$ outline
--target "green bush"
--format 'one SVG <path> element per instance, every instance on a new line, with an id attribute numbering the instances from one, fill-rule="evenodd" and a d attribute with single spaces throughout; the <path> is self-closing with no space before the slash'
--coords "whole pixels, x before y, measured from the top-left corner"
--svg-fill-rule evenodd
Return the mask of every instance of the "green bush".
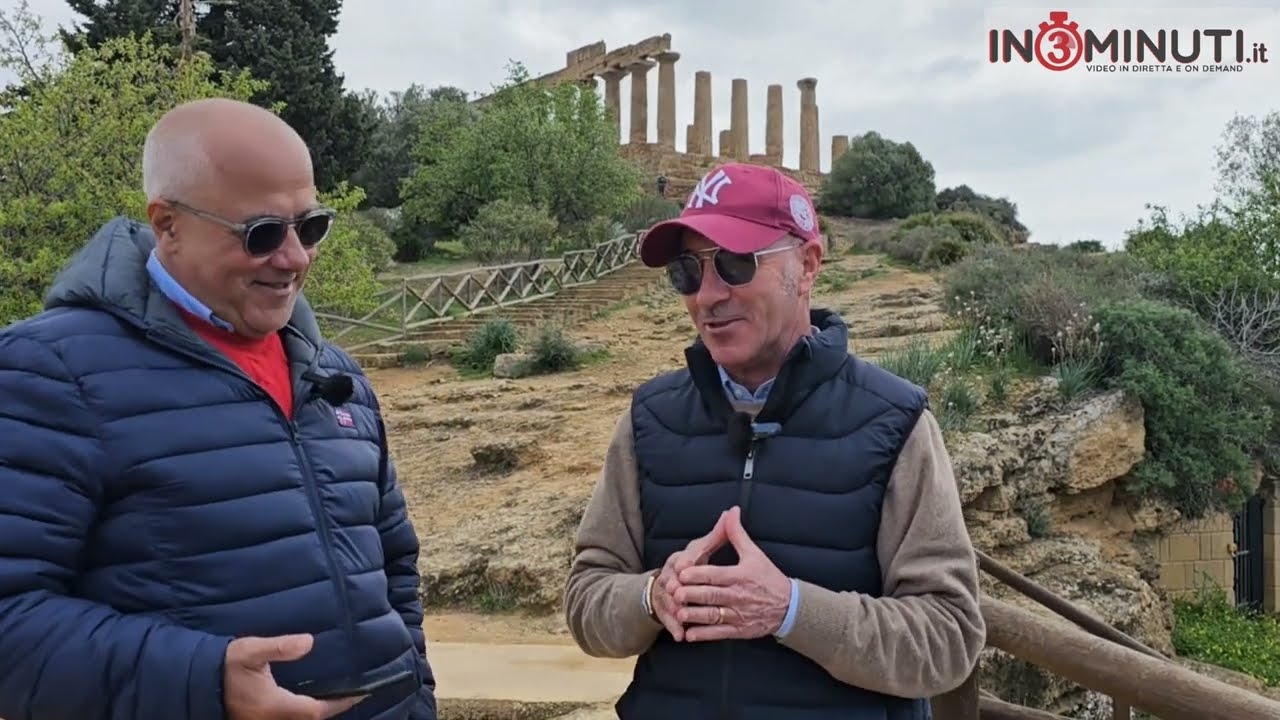
<path id="1" fill-rule="evenodd" d="M 510 262 L 518 260 L 531 260 L 546 256 L 555 242 L 559 223 L 544 209 L 504 199 L 491 202 L 482 207 L 474 220 L 464 226 L 459 234 L 459 240 L 470 256 L 482 264 Z"/>
<path id="2" fill-rule="evenodd" d="M 638 232 L 646 229 L 658 222 L 677 217 L 682 209 L 682 205 L 670 199 L 660 197 L 653 195 L 642 195 L 627 205 L 617 216 L 617 220 L 627 232 Z"/>
<path id="3" fill-rule="evenodd" d="M 1126 240 L 1126 251 L 1152 270 L 1169 277 L 1175 297 L 1183 298 L 1200 294 L 1212 295 L 1232 286 L 1246 290 L 1259 289 L 1276 289 L 1280 284 L 1280 258 L 1276 255 L 1277 232 L 1280 228 L 1280 191 L 1267 202 L 1247 205 L 1237 209 L 1217 207 L 1201 209 L 1195 217 L 1185 219 L 1180 225 L 1171 221 L 1164 208 L 1152 208 L 1150 217 L 1129 234 Z"/>
<path id="4" fill-rule="evenodd" d="M 579 350 L 558 325 L 545 325 L 538 328 L 528 348 L 530 359 L 530 370 L 536 374 L 548 374 L 575 369 L 581 365 L 583 357 Z"/>
<path id="5" fill-rule="evenodd" d="M 1088 324 L 1086 320 L 1092 306 L 1100 302 L 1140 297 L 1138 272 L 1130 258 L 1121 254 L 1087 255 L 1052 246 L 1034 246 L 1020 250 L 998 247 L 977 247 L 965 258 L 951 267 L 942 282 L 944 309 L 954 314 L 964 314 L 978 308 L 996 324 L 1010 327 L 1038 361 L 1047 365 L 1061 359 L 1064 348 L 1055 348 L 1055 340 L 1061 332 L 1067 340 L 1076 340 L 1072 333 L 1080 333 Z"/>
<path id="6" fill-rule="evenodd" d="M 954 231 L 963 242 L 974 245 L 1006 245 L 1010 244 L 1008 235 L 997 225 L 987 218 L 977 213 L 965 211 L 945 211 L 917 213 L 904 220 L 899 226 L 898 230 L 903 233 L 921 227 L 948 228 Z"/>
<path id="7" fill-rule="evenodd" d="M 1280 619 L 1266 614 L 1240 610 L 1231 603 L 1224 589 L 1213 583 L 1201 586 L 1193 597 L 1174 599 L 1173 646 L 1178 655 L 1247 674 L 1272 687 L 1280 686 Z"/>
<path id="8" fill-rule="evenodd" d="M 1256 458 L 1265 457 L 1280 424 L 1272 408 L 1280 405 L 1280 394 L 1242 360 L 1238 352 L 1194 312 L 1143 296 L 1142 274 L 1133 259 L 1121 253 L 1087 254 L 1052 246 L 1023 249 L 981 248 L 949 269 L 943 281 L 945 308 L 972 328 L 985 328 L 977 337 L 1004 337 L 998 344 L 985 339 L 983 345 L 1025 349 L 1037 366 L 1050 368 L 1064 397 L 1071 398 L 1097 387 L 1121 388 L 1140 400 L 1145 410 L 1147 456 L 1132 475 L 1135 491 L 1164 498 L 1192 518 L 1217 509 L 1234 509 L 1252 489 Z"/>
<path id="9" fill-rule="evenodd" d="M 339 212 L 339 220 L 329 236 L 319 248 L 306 280 L 305 295 L 316 310 L 346 317 L 360 317 L 375 309 L 379 303 L 378 294 L 384 288 L 376 280 L 374 268 L 369 261 L 370 252 L 365 238 L 360 235 L 361 223 L 351 221 L 356 213 L 356 209 L 365 196 L 363 189 L 342 182 L 333 192 L 321 196 L 321 201 Z M 321 325 L 327 331 L 338 329 L 342 324 L 322 320 Z"/>
<path id="10" fill-rule="evenodd" d="M 380 220 L 367 211 L 358 211 L 349 213 L 339 221 L 350 228 L 355 238 L 357 246 L 364 252 L 366 262 L 374 272 L 381 272 L 390 267 L 396 252 L 396 244 Z"/>
<path id="11" fill-rule="evenodd" d="M 1019 244 L 1025 242 L 1029 236 L 1029 231 L 1017 218 L 1018 211 L 1016 205 L 1006 198 L 999 198 L 978 194 L 966 185 L 961 185 L 954 188 L 943 189 L 936 196 L 936 210 L 974 213 L 989 221 L 998 229 L 1005 244 Z"/>
<path id="12" fill-rule="evenodd" d="M 468 343 L 454 358 L 455 363 L 469 369 L 480 371 L 490 371 L 497 356 L 516 352 L 519 342 L 518 328 L 509 320 L 504 318 L 495 318 L 485 323 L 475 330 L 468 339 Z"/>
<path id="13" fill-rule="evenodd" d="M 939 268 L 951 265 L 961 260 L 968 254 L 970 246 L 960 239 L 944 237 L 936 240 L 929 245 L 921 258 L 920 263 L 924 268 Z"/>
<path id="14" fill-rule="evenodd" d="M 905 264 L 932 270 L 952 264 L 967 255 L 969 250 L 956 230 L 948 225 L 917 225 L 903 232 L 895 231 L 891 233 L 869 234 L 860 242 L 860 249 L 883 253 L 892 259 Z"/>
<path id="15" fill-rule="evenodd" d="M 1099 253 L 1106 252 L 1106 249 L 1100 241 L 1092 239 L 1086 239 L 1084 240 L 1078 240 L 1068 244 L 1065 248 L 1072 251 L 1086 253 Z"/>
<path id="16" fill-rule="evenodd" d="M 1120 388 L 1139 399 L 1144 407 L 1147 457 L 1132 473 L 1135 490 L 1163 496 L 1189 517 L 1200 517 L 1213 510 L 1234 510 L 1254 488 L 1254 460 L 1265 443 L 1273 415 L 1255 377 L 1226 342 L 1191 311 L 1150 300 L 1138 299 L 1102 304 L 1092 313 L 1100 329 L 1104 381 L 1109 387 Z"/>

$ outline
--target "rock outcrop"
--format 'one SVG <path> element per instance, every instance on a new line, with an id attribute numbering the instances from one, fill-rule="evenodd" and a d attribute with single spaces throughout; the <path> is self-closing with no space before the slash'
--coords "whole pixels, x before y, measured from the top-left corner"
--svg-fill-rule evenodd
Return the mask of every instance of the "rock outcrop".
<path id="1" fill-rule="evenodd" d="M 976 546 L 1008 566 L 1159 651 L 1171 654 L 1172 613 L 1162 592 L 1155 585 L 1158 576 L 1155 552 L 1160 529 L 1180 519 L 1179 512 L 1156 502 L 1137 499 L 1124 493 L 1124 480 L 1144 457 L 1144 421 L 1140 404 L 1116 390 L 1069 404 L 1060 401 L 1053 378 L 1043 378 L 1009 413 L 987 418 L 985 430 L 955 435 L 949 444 L 971 536 Z M 1079 687 L 991 648 L 982 658 L 982 685 L 1009 702 L 1066 713 L 1083 711 L 1092 700 Z M 983 593 L 1043 613 L 1052 612 L 983 574 Z"/>

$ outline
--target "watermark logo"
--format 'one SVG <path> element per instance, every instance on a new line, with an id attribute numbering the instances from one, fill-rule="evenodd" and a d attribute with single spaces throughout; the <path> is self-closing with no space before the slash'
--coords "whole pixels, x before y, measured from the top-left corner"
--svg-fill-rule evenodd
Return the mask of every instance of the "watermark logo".
<path id="1" fill-rule="evenodd" d="M 1106 26 L 1084 26 L 1067 11 L 1055 10 L 1034 28 L 993 27 L 988 30 L 988 62 L 993 63 L 1036 63 L 1048 71 L 1061 72 L 1084 66 L 1088 72 L 1242 72 L 1248 68 L 1262 66 L 1271 60 L 1265 39 L 1251 38 L 1244 28 L 1193 26 L 1172 27 L 1160 26 L 1128 27 Z"/>

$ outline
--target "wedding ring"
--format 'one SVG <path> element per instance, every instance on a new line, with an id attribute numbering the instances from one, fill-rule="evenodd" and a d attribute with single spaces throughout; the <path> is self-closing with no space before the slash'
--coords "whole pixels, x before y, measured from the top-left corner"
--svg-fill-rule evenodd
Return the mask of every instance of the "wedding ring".
<path id="1" fill-rule="evenodd" d="M 718 607 L 718 618 L 715 624 L 719 624 L 723 623 L 725 611 L 724 607 L 720 606 L 722 607 Z"/>

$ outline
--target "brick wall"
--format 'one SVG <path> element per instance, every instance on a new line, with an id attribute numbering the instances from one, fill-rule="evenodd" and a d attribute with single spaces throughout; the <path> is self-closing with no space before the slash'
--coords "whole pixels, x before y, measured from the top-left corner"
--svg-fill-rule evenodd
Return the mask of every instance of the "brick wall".
<path id="1" fill-rule="evenodd" d="M 1224 512 L 1197 520 L 1187 520 L 1173 526 L 1159 542 L 1158 553 L 1161 585 L 1174 597 L 1193 593 L 1200 584 L 1204 584 L 1206 574 L 1233 599 L 1234 573 L 1234 541 L 1232 517 Z"/>

